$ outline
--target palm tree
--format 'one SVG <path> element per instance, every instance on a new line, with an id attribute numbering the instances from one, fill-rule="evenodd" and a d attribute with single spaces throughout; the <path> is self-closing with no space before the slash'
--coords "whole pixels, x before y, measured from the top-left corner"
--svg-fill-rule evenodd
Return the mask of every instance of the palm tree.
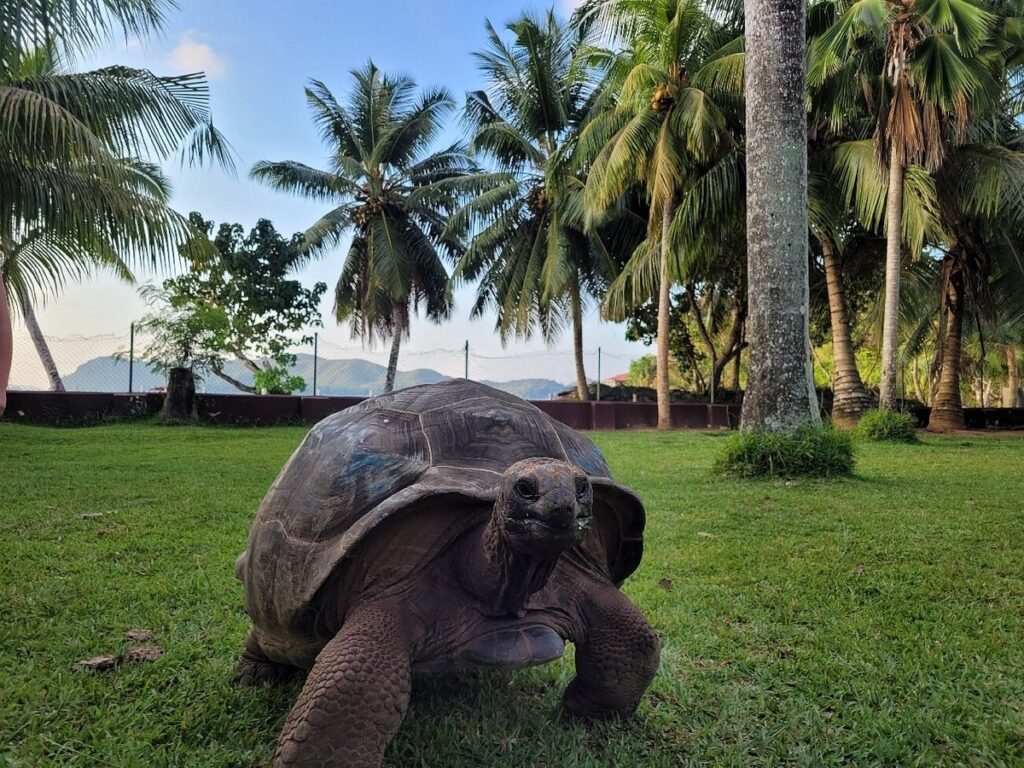
<path id="1" fill-rule="evenodd" d="M 965 143 L 953 151 L 935 180 L 948 234 L 939 282 L 940 361 L 938 381 L 929 428 L 943 431 L 963 428 L 964 420 L 960 389 L 962 367 L 961 356 L 967 319 L 973 318 L 979 334 L 997 334 L 1002 326 L 1013 326 L 1024 320 L 1024 213 L 1020 210 L 1024 196 L 1024 153 L 1012 148 L 1024 144 L 1024 137 L 1013 119 L 1006 118 L 996 121 L 985 121 L 983 128 L 987 134 L 997 125 L 987 142 Z"/>
<path id="2" fill-rule="evenodd" d="M 805 6 L 803 0 L 745 0 L 746 32 L 747 248 L 750 317 L 748 334 L 751 347 L 747 389 L 743 402 L 740 427 L 747 431 L 789 432 L 820 422 L 811 366 L 809 331 L 807 162 L 807 120 L 805 104 Z"/>
<path id="3" fill-rule="evenodd" d="M 839 121 L 844 107 L 857 98 L 865 98 L 867 110 L 876 117 L 875 150 L 887 167 L 885 228 L 887 238 L 885 300 L 882 339 L 882 370 L 880 406 L 888 410 L 895 408 L 899 301 L 905 174 L 909 166 L 920 165 L 929 173 L 940 168 L 949 144 L 958 140 L 972 112 L 990 100 L 996 89 L 990 70 L 994 58 L 986 51 L 993 16 L 981 7 L 965 0 L 838 0 L 831 4 L 835 14 L 833 24 L 813 42 L 811 80 L 814 86 L 834 77 L 847 86 L 847 94 L 835 102 L 834 113 Z"/>
<path id="4" fill-rule="evenodd" d="M 427 317 L 437 322 L 450 315 L 452 300 L 444 259 L 453 261 L 463 252 L 460 243 L 446 231 L 448 219 L 458 209 L 463 195 L 478 189 L 480 182 L 459 143 L 431 153 L 430 146 L 456 103 L 445 89 L 429 89 L 417 98 L 415 82 L 406 76 L 385 76 L 372 62 L 352 73 L 354 83 L 347 104 L 340 104 L 325 84 L 313 80 L 306 90 L 307 101 L 329 151 L 329 168 L 323 171 L 295 161 L 261 162 L 252 167 L 251 177 L 273 187 L 315 200 L 337 204 L 305 231 L 307 253 L 318 255 L 335 248 L 347 235 L 353 235 L 335 292 L 335 313 L 339 322 L 349 321 L 354 336 L 371 342 L 378 336 L 391 338 L 391 346 L 384 392 L 393 391 L 401 339 L 409 333 L 409 315 L 424 304 Z"/>
<path id="5" fill-rule="evenodd" d="M 615 213 L 632 187 L 642 187 L 650 204 L 646 239 L 637 250 L 612 293 L 619 298 L 628 284 L 638 304 L 654 293 L 658 296 L 657 373 L 658 425 L 662 430 L 671 426 L 669 379 L 669 321 L 672 283 L 683 271 L 676 245 L 693 245 L 693 227 L 675 222 L 681 207 L 689 212 L 713 210 L 721 195 L 707 188 L 743 165 L 734 155 L 722 160 L 735 146 L 720 99 L 727 101 L 742 77 L 742 41 L 690 0 L 589 0 L 577 11 L 577 24 L 601 28 L 612 45 L 624 44 L 623 51 L 600 54 L 608 70 L 603 101 L 580 137 L 578 155 L 589 168 L 584 200 L 592 222 L 600 225 Z M 613 298 L 611 316 L 620 315 L 625 303 Z"/>
<path id="6" fill-rule="evenodd" d="M 161 0 L 84 0 L 73 4 L 19 3 L 4 11 L 0 31 L 0 269 L 8 276 L 25 272 L 10 265 L 14 247 L 36 231 L 45 231 L 45 237 L 34 239 L 33 252 L 47 251 L 44 268 L 55 285 L 86 273 L 89 260 L 100 266 L 112 262 L 168 260 L 193 236 L 186 220 L 167 207 L 165 183 L 155 167 L 137 158 L 164 161 L 177 152 L 183 163 L 197 164 L 211 159 L 231 168 L 230 150 L 211 122 L 205 78 L 201 73 L 167 78 L 142 70 L 116 66 L 85 73 L 68 73 L 65 63 L 84 49 L 101 44 L 114 33 L 141 34 L 157 31 L 170 4 Z M 15 297 L 31 326 L 34 297 L 26 284 L 19 285 Z"/>
<path id="7" fill-rule="evenodd" d="M 593 93 L 591 69 L 584 59 L 586 34 L 559 22 L 550 10 L 542 17 L 526 14 L 508 25 L 514 39 L 507 44 L 488 21 L 488 47 L 475 55 L 489 86 L 468 96 L 465 114 L 472 130 L 470 151 L 488 158 L 497 168 L 491 187 L 473 200 L 453 219 L 452 226 L 474 233 L 454 273 L 457 279 L 480 280 L 474 316 L 493 306 L 497 314 L 496 329 L 504 342 L 510 335 L 528 338 L 539 327 L 546 341 L 552 342 L 568 316 L 572 330 L 578 399 L 590 399 L 583 357 L 583 313 L 587 298 L 599 292 L 614 270 L 602 241 L 584 225 L 581 200 L 585 177 L 567 163 L 577 132 L 587 113 Z"/>

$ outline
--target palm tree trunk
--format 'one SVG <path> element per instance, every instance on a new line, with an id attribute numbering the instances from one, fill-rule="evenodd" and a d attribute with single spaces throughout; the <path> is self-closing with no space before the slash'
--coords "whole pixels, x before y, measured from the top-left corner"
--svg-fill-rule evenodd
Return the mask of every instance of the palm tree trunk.
<path id="1" fill-rule="evenodd" d="M 964 300 L 963 274 L 958 264 L 949 263 L 950 272 L 948 283 L 945 343 L 942 353 L 942 366 L 940 371 L 938 388 L 929 420 L 929 429 L 937 431 L 950 431 L 964 428 L 964 416 L 960 393 L 960 373 Z"/>
<path id="2" fill-rule="evenodd" d="M 1020 407 L 1022 402 L 1021 396 L 1016 344 L 1007 344 L 1006 351 L 1006 355 L 1008 372 L 1007 387 L 1009 391 L 1009 401 L 1003 407 Z"/>
<path id="3" fill-rule="evenodd" d="M 13 353 L 13 334 L 10 310 L 2 277 L 0 275 L 0 416 L 4 412 L 6 405 L 6 394 L 12 365 Z"/>
<path id="4" fill-rule="evenodd" d="M 389 393 L 393 391 L 396 377 L 401 338 L 405 328 L 405 307 L 401 302 L 395 301 L 392 310 L 392 341 L 384 389 L 384 393 Z"/>
<path id="5" fill-rule="evenodd" d="M 833 360 L 835 372 L 833 387 L 833 401 L 832 420 L 838 427 L 854 427 L 864 412 L 872 406 L 872 400 L 865 387 L 859 374 L 851 336 L 849 316 L 841 270 L 830 242 L 822 238 L 821 243 L 827 285 L 833 347 Z"/>
<path id="6" fill-rule="evenodd" d="M 656 385 L 658 419 L 657 426 L 658 430 L 666 430 L 672 427 L 669 375 L 669 350 L 671 283 L 668 269 L 670 252 L 669 233 L 674 212 L 674 199 L 670 198 L 665 203 L 662 215 L 661 257 L 657 333 L 657 362 Z"/>
<path id="7" fill-rule="evenodd" d="M 892 157 L 889 166 L 889 180 L 887 202 L 886 257 L 884 309 L 881 358 L 881 376 L 879 406 L 882 410 L 893 411 L 896 407 L 896 392 L 901 262 L 904 168 L 903 163 Z"/>
<path id="8" fill-rule="evenodd" d="M 570 296 L 573 330 L 573 344 L 577 385 L 577 396 L 580 401 L 589 401 L 589 388 L 585 371 L 583 353 L 583 322 L 579 280 L 577 276 L 570 288 Z"/>
<path id="9" fill-rule="evenodd" d="M 809 318 L 806 120 L 805 89 L 805 0 L 745 0 L 746 38 L 747 229 L 748 257 L 748 338 L 750 346 L 748 386 L 742 405 L 741 428 L 745 431 L 791 432 L 804 426 L 821 424 L 811 368 Z"/>
<path id="10" fill-rule="evenodd" d="M 39 325 L 29 298 L 25 291 L 19 291 L 19 301 L 24 319 L 31 338 L 50 382 L 50 390 L 56 392 L 64 392 L 65 388 L 45 338 Z"/>

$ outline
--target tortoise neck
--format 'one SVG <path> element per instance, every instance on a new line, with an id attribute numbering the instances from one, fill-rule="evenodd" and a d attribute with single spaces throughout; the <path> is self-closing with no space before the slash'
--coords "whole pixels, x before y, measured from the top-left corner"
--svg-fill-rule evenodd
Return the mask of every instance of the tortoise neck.
<path id="1" fill-rule="evenodd" d="M 475 541 L 463 571 L 466 586 L 485 604 L 489 615 L 523 615 L 526 601 L 533 594 L 543 588 L 557 563 L 559 556 L 547 557 L 525 554 L 512 548 L 502 530 L 501 524 L 492 516 L 491 520 L 481 529 Z"/>

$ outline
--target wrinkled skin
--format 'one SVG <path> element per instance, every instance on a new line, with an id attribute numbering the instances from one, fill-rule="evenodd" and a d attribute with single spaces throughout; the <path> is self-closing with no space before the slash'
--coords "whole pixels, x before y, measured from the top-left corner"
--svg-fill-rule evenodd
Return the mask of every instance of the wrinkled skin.
<path id="1" fill-rule="evenodd" d="M 401 524 L 383 525 L 331 590 L 326 590 L 319 623 L 330 638 L 317 657 L 281 734 L 273 763 L 279 768 L 330 766 L 338 768 L 376 768 L 407 710 L 413 670 L 455 669 L 472 665 L 524 667 L 561 657 L 566 640 L 576 645 L 576 676 L 562 698 L 565 712 L 579 717 L 604 717 L 633 713 L 656 671 L 660 648 L 658 638 L 644 616 L 609 579 L 602 553 L 583 545 L 593 521 L 593 492 L 586 474 L 567 462 L 550 459 L 526 459 L 510 466 L 502 476 L 500 490 L 488 521 L 458 537 L 443 556 L 434 556 L 414 578 L 388 584 L 382 565 L 400 549 L 405 558 L 420 553 Z M 245 685 L 287 677 L 294 670 L 266 656 L 252 633 L 240 660 L 236 679 Z M 449 525 L 443 508 L 417 518 L 424 547 L 432 546 L 431 528 Z"/>

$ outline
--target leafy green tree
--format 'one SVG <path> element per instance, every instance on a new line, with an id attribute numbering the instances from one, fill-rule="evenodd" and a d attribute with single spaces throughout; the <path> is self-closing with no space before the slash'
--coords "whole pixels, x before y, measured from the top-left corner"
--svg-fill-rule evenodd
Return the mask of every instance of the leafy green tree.
<path id="1" fill-rule="evenodd" d="M 454 273 L 457 279 L 480 280 L 474 316 L 493 306 L 497 314 L 496 329 L 504 341 L 510 335 L 529 337 L 538 327 L 547 341 L 552 341 L 568 319 L 572 331 L 578 398 L 588 400 L 589 392 L 583 358 L 583 314 L 588 298 L 599 293 L 615 271 L 602 240 L 586 228 L 582 213 L 583 174 L 572 169 L 568 161 L 579 128 L 586 116 L 593 93 L 593 71 L 586 61 L 586 36 L 576 28 L 560 23 L 551 10 L 542 16 L 526 14 L 508 25 L 513 40 L 507 43 L 488 21 L 488 48 L 474 55 L 489 86 L 467 96 L 466 116 L 472 131 L 471 152 L 492 162 L 498 168 L 491 186 L 468 204 L 453 221 L 453 226 L 472 232 L 470 242 Z"/>
<path id="2" fill-rule="evenodd" d="M 479 190 L 480 182 L 460 143 L 433 152 L 430 148 L 456 103 L 445 89 L 430 89 L 417 96 L 415 82 L 406 76 L 385 76 L 372 62 L 352 73 L 353 86 L 346 104 L 341 104 L 324 84 L 314 80 L 306 90 L 306 98 L 329 153 L 329 168 L 323 171 L 295 161 L 262 162 L 255 164 L 250 176 L 274 188 L 336 205 L 305 231 L 304 252 L 313 255 L 329 252 L 350 235 L 351 241 L 335 290 L 335 312 L 338 322 L 350 322 L 353 335 L 371 342 L 378 336 L 392 339 L 384 390 L 393 390 L 401 339 L 409 330 L 409 316 L 422 305 L 429 319 L 439 322 L 450 315 L 452 299 L 445 259 L 453 262 L 462 254 L 462 244 L 445 230 L 450 216 L 460 207 L 463 195 Z"/>
<path id="3" fill-rule="evenodd" d="M 322 282 L 309 289 L 289 276 L 307 260 L 303 236 L 298 233 L 287 240 L 278 233 L 270 221 L 261 218 L 247 236 L 240 224 L 221 224 L 211 240 L 213 248 L 206 252 L 192 255 L 191 270 L 182 275 L 165 281 L 163 287 L 174 317 L 187 316 L 193 324 L 204 331 L 196 341 L 212 373 L 243 391 L 291 392 L 305 388 L 304 380 L 287 374 L 297 357 L 289 351 L 295 344 L 311 344 L 310 328 L 320 325 L 319 302 L 327 286 Z M 252 387 L 224 373 L 223 363 L 228 356 L 239 360 L 255 376 Z M 196 231 L 212 236 L 215 225 L 193 212 L 189 220 Z"/>
<path id="4" fill-rule="evenodd" d="M 659 376 L 657 381 L 659 428 L 670 427 L 669 356 L 670 294 L 673 281 L 686 271 L 686 261 L 704 249 L 696 243 L 725 208 L 723 198 L 735 208 L 743 170 L 729 127 L 725 104 L 738 105 L 738 84 L 742 83 L 743 42 L 696 3 L 686 0 L 589 0 L 577 11 L 577 24 L 594 25 L 617 50 L 594 53 L 608 72 L 601 102 L 580 137 L 578 156 L 588 170 L 584 202 L 594 224 L 618 213 L 622 200 L 632 188 L 641 187 L 649 204 L 647 236 L 617 282 L 632 285 L 631 299 L 637 303 L 656 295 L 659 303 L 658 344 Z M 626 301 L 610 307 L 612 316 L 622 316 Z M 624 294 L 612 285 L 612 297 Z"/>

